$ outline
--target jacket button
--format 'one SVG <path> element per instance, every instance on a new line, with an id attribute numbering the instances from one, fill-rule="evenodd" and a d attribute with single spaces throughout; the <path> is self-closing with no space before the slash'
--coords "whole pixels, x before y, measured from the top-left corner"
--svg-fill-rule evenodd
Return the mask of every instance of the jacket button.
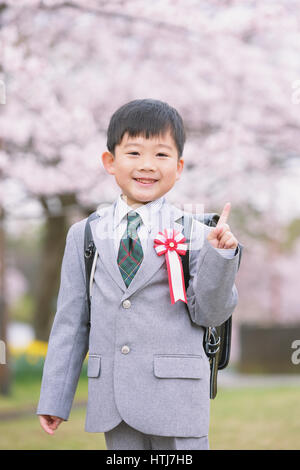
<path id="1" fill-rule="evenodd" d="M 127 300 L 124 300 L 122 304 L 124 308 L 130 308 L 131 304 L 130 300 L 126 299 Z"/>
<path id="2" fill-rule="evenodd" d="M 130 348 L 126 345 L 124 345 L 121 350 L 123 354 L 128 354 L 130 350 Z"/>

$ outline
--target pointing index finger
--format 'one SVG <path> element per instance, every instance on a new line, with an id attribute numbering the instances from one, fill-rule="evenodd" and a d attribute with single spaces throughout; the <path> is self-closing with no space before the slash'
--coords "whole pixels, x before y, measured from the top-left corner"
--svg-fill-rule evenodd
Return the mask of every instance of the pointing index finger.
<path id="1" fill-rule="evenodd" d="M 220 217 L 217 224 L 217 227 L 222 225 L 223 224 L 227 223 L 227 222 L 231 208 L 231 203 L 229 202 L 227 202 L 224 207 Z"/>

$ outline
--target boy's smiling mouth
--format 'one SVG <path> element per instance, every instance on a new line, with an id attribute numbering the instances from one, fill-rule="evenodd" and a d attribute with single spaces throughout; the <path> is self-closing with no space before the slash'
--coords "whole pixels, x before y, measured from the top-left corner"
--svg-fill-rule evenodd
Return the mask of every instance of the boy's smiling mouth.
<path id="1" fill-rule="evenodd" d="M 134 178 L 135 181 L 140 185 L 147 186 L 151 186 L 159 180 L 147 178 Z"/>

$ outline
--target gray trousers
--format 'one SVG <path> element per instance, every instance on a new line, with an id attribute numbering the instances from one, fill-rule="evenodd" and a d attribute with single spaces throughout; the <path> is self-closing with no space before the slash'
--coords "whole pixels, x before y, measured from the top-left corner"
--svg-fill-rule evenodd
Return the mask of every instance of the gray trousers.
<path id="1" fill-rule="evenodd" d="M 106 442 L 107 450 L 181 450 L 209 450 L 208 436 L 198 437 L 185 437 L 163 436 L 151 435 L 145 434 L 131 427 L 123 420 L 121 423 L 111 430 L 104 433 Z"/>

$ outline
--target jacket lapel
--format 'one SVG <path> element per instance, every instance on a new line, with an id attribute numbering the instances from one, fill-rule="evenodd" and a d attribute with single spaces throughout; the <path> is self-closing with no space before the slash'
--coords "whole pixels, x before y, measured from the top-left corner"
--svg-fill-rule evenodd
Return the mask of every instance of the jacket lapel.
<path id="1" fill-rule="evenodd" d="M 141 265 L 127 289 L 121 274 L 117 262 L 117 257 L 115 251 L 113 232 L 113 218 L 116 202 L 99 213 L 100 217 L 91 222 L 91 228 L 95 245 L 97 249 L 100 259 L 106 269 L 109 273 L 113 281 L 115 281 L 124 293 L 123 298 L 127 298 L 139 289 L 143 287 L 148 281 L 162 265 L 165 261 L 165 255 L 158 256 L 154 248 L 154 240 L 158 232 L 166 228 L 173 228 L 178 231 L 182 231 L 182 225 L 176 222 L 182 215 L 182 211 L 176 207 L 171 205 L 165 200 L 149 234 L 147 245 Z"/>
<path id="2" fill-rule="evenodd" d="M 105 209 L 98 211 L 100 217 L 92 221 L 90 224 L 94 242 L 101 262 L 111 276 L 112 280 L 116 282 L 120 288 L 124 291 L 126 290 L 126 286 L 120 272 L 117 262 L 115 252 L 113 228 L 113 218 L 116 202 Z"/>

